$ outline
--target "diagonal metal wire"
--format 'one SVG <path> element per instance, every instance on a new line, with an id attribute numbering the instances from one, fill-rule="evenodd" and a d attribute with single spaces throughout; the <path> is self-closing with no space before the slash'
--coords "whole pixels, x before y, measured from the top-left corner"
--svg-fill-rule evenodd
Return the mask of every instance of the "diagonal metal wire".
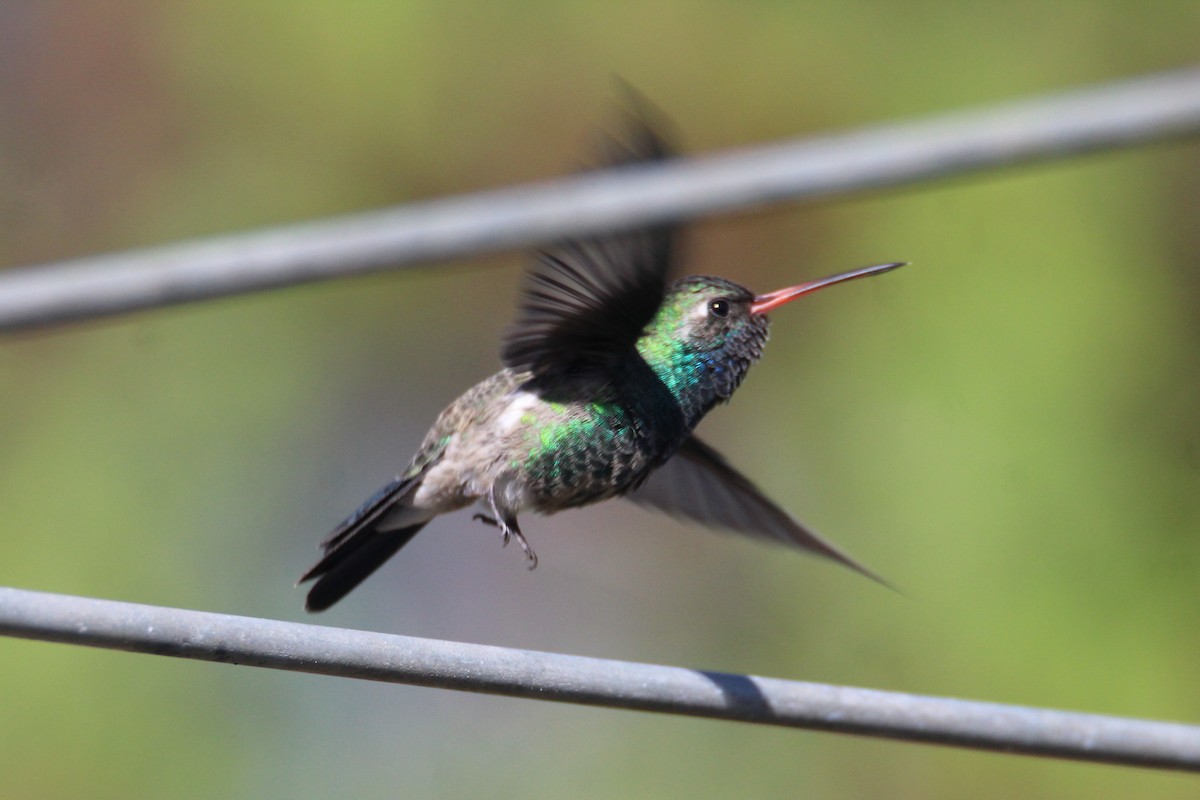
<path id="1" fill-rule="evenodd" d="M 1200 726 L 1151 721 L 924 696 L 418 638 L 4 588 L 0 588 L 0 635 L 208 661 L 545 700 L 819 730 L 1059 758 L 1200 772 Z"/>
<path id="2" fill-rule="evenodd" d="M 371 272 L 546 242 L 568 236 L 669 218 L 681 218 L 908 183 L 1200 133 L 1200 69 L 1190 69 L 916 121 L 653 166 L 621 174 L 595 174 L 243 234 L 13 270 L 0 275 L 0 330 L 65 322 Z"/>

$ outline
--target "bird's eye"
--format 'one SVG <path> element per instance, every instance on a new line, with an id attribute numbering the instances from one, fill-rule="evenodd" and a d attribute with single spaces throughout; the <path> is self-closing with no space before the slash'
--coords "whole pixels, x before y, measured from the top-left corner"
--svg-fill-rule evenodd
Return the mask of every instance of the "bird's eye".
<path id="1" fill-rule="evenodd" d="M 729 312 L 729 304 L 727 300 L 721 299 L 711 300 L 708 306 L 709 313 L 713 316 L 720 318 L 726 318 Z"/>

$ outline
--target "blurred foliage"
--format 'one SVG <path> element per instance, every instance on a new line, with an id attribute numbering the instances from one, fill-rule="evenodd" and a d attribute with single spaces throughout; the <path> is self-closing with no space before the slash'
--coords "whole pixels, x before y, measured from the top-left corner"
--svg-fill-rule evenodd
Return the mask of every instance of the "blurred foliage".
<path id="1" fill-rule="evenodd" d="M 876 260 L 911 259 L 904 272 L 827 293 L 775 315 L 774 341 L 735 402 L 706 422 L 705 433 L 786 505 L 905 588 L 903 597 L 812 559 L 691 530 L 617 503 L 525 524 L 543 562 L 535 574 L 465 514 L 440 521 L 322 623 L 733 671 L 1140 716 L 1199 721 L 1200 595 L 1200 272 L 1197 268 L 1200 153 L 1188 142 L 697 224 L 686 270 L 724 274 L 760 290 Z M 984 104 L 1182 65 L 1196 58 L 1196 2 L 896 3 L 296 3 L 0 2 L 0 263 L 13 266 L 310 218 L 546 177 L 584 162 L 590 132 L 610 119 L 615 75 L 642 89 L 671 115 L 691 153 Z M 290 587 L 326 530 L 405 461 L 441 405 L 496 367 L 496 336 L 509 319 L 521 258 L 510 258 L 316 286 L 5 338 L 0 344 L 0 503 L 6 518 L 0 584 L 300 620 L 302 594 Z M 1195 778 L 237 669 L 0 639 L 0 788 L 11 798 L 508 796 L 934 798 L 1195 797 Z"/>

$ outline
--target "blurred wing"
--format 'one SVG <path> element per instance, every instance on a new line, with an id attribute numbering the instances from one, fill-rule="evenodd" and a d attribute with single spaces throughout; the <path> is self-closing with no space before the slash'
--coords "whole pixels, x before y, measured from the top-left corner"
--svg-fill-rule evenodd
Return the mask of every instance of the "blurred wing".
<path id="1" fill-rule="evenodd" d="M 743 475 L 736 470 L 715 450 L 692 435 L 665 464 L 652 473 L 644 484 L 626 497 L 636 503 L 711 527 L 724 528 L 741 534 L 783 542 L 836 561 L 884 585 L 891 586 L 880 577 L 798 522 L 769 499 Z"/>
<path id="2" fill-rule="evenodd" d="M 517 320 L 507 333 L 501 353 L 505 365 L 519 372 L 532 371 L 535 375 L 585 373 L 604 368 L 629 352 L 658 309 L 664 295 L 677 225 L 662 224 L 651 227 L 566 241 L 543 251 L 527 276 Z M 625 142 L 608 141 L 603 166 L 628 167 L 669 158 L 671 151 L 641 113 L 632 114 Z"/>

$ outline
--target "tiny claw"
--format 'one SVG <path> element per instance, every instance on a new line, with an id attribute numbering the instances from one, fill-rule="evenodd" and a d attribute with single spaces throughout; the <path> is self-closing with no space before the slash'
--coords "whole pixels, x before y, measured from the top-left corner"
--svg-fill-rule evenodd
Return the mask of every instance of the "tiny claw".
<path id="1" fill-rule="evenodd" d="M 514 530 L 513 534 L 523 551 L 528 563 L 528 569 L 532 570 L 536 569 L 538 562 L 538 557 L 519 530 Z"/>
<path id="2" fill-rule="evenodd" d="M 473 521 L 479 521 L 484 523 L 493 527 L 498 527 L 498 522 L 494 518 L 482 513 L 475 513 L 472 518 Z"/>
<path id="3" fill-rule="evenodd" d="M 515 538 L 521 547 L 528 562 L 530 571 L 536 568 L 538 560 L 536 555 L 521 532 L 515 516 L 503 514 L 497 505 L 495 497 L 495 486 L 488 493 L 488 500 L 495 517 L 491 517 L 481 513 L 476 513 L 472 519 L 484 521 L 500 529 L 502 538 L 502 547 L 506 547 L 509 543 L 510 539 Z"/>

